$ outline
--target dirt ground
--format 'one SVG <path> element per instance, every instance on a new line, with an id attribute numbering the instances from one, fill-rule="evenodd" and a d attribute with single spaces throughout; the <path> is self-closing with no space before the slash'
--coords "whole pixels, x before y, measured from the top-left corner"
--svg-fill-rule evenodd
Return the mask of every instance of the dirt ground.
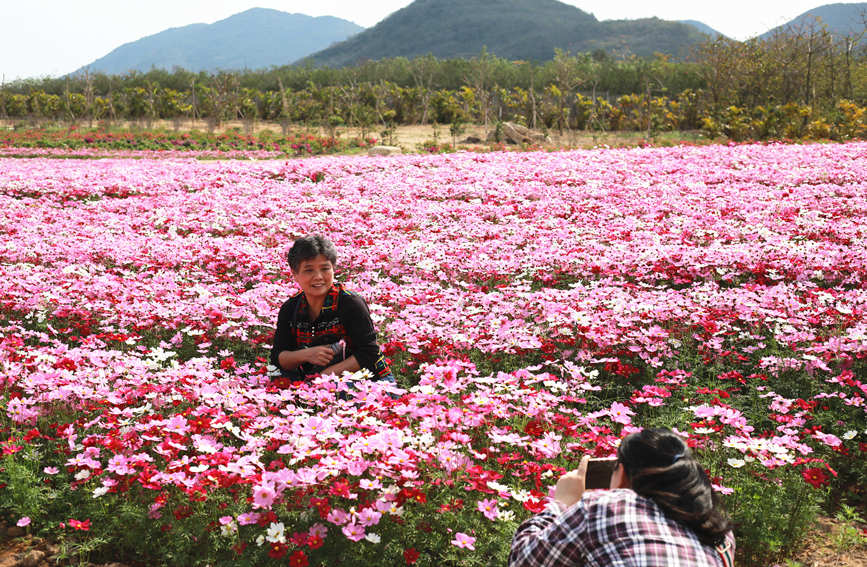
<path id="1" fill-rule="evenodd" d="M 805 547 L 795 558 L 796 562 L 791 567 L 867 567 L 867 544 L 863 543 L 860 545 L 840 550 L 833 542 L 833 537 L 841 527 L 841 523 L 833 519 L 820 517 L 816 522 Z"/>

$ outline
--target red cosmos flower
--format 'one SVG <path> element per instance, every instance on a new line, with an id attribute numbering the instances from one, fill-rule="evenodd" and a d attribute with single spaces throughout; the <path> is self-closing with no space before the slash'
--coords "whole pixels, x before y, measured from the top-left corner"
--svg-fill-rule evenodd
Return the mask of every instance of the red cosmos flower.
<path id="1" fill-rule="evenodd" d="M 23 438 L 23 441 L 28 442 L 29 442 L 36 438 L 42 437 L 38 429 L 31 429 L 31 430 L 27 432 Z"/>
<path id="2" fill-rule="evenodd" d="M 350 493 L 350 486 L 346 480 L 340 479 L 342 480 L 335 481 L 329 489 L 329 494 L 336 496 L 349 497 Z"/>
<path id="3" fill-rule="evenodd" d="M 272 378 L 270 385 L 278 389 L 287 389 L 292 386 L 293 382 L 290 378 L 284 377 L 278 377 L 273 379 Z"/>
<path id="4" fill-rule="evenodd" d="M 524 426 L 524 431 L 527 435 L 536 436 L 541 436 L 545 432 L 545 428 L 541 421 L 537 420 L 531 420 Z"/>
<path id="5" fill-rule="evenodd" d="M 321 498 L 311 497 L 310 501 L 310 505 L 315 508 L 316 508 L 319 514 L 322 519 L 326 518 L 331 508 L 329 503 L 327 499 Z"/>
<path id="6" fill-rule="evenodd" d="M 403 553 L 404 558 L 407 564 L 407 565 L 411 565 L 415 563 L 418 559 L 420 554 L 416 549 L 411 547 L 411 548 L 406 549 Z"/>
<path id="7" fill-rule="evenodd" d="M 273 522 L 276 522 L 277 518 L 276 513 L 269 509 L 267 512 L 260 513 L 259 520 L 258 518 L 257 525 L 260 527 L 264 527 Z"/>
<path id="8" fill-rule="evenodd" d="M 819 488 L 827 483 L 828 479 L 828 475 L 823 469 L 815 468 L 810 468 L 802 470 L 802 475 L 806 482 L 813 486 L 815 488 Z"/>
<path id="9" fill-rule="evenodd" d="M 269 557 L 274 559 L 278 559 L 282 558 L 288 552 L 288 547 L 285 543 L 275 542 L 271 544 L 268 553 Z"/>
<path id="10" fill-rule="evenodd" d="M 180 505 L 173 510 L 173 514 L 177 520 L 181 520 L 187 518 L 193 514 L 193 510 L 190 506 L 184 505 Z"/>
<path id="11" fill-rule="evenodd" d="M 2 447 L 2 456 L 10 455 L 22 450 L 22 446 L 13 444 L 15 438 L 11 437 L 6 443 L 0 444 L 0 447 Z"/>
<path id="12" fill-rule="evenodd" d="M 320 548 L 324 544 L 324 540 L 321 536 L 317 535 L 309 535 L 307 539 L 307 546 L 314 550 Z"/>
<path id="13" fill-rule="evenodd" d="M 523 507 L 532 513 L 536 514 L 542 512 L 545 508 L 545 499 L 541 498 L 537 500 L 532 498 L 530 498 L 523 502 Z"/>
<path id="14" fill-rule="evenodd" d="M 89 518 L 83 521 L 73 519 L 69 519 L 68 524 L 71 528 L 82 531 L 89 531 L 91 523 Z"/>
<path id="15" fill-rule="evenodd" d="M 291 567 L 308 567 L 309 563 L 308 559 L 304 552 L 300 550 L 296 550 L 290 557 L 290 561 L 289 562 Z"/>

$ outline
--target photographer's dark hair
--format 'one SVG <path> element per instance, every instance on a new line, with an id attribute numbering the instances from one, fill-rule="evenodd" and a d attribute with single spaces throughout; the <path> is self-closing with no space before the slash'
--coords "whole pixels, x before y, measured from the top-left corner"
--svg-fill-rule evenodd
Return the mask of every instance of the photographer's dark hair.
<path id="1" fill-rule="evenodd" d="M 632 489 L 640 495 L 652 499 L 671 518 L 691 528 L 702 543 L 709 545 L 719 545 L 731 527 L 730 521 L 722 510 L 717 497 L 703 468 L 680 437 L 668 429 L 646 429 L 628 436 L 622 440 L 617 453 L 618 462 L 623 465 Z"/>
<path id="2" fill-rule="evenodd" d="M 301 262 L 312 259 L 320 255 L 324 256 L 334 265 L 336 265 L 337 253 L 334 244 L 328 239 L 320 235 L 311 235 L 296 239 L 288 253 L 288 262 L 292 271 L 297 272 L 300 266 Z"/>

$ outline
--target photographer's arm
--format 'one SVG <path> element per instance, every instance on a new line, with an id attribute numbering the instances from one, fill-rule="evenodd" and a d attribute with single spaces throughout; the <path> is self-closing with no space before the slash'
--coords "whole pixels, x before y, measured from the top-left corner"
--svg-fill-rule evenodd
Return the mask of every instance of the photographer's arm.
<path id="1" fill-rule="evenodd" d="M 556 485 L 554 498 L 561 506 L 564 510 L 567 509 L 579 501 L 585 491 L 587 470 L 590 459 L 589 455 L 584 455 L 581 460 L 577 469 L 568 472 L 560 477 Z"/>
<path id="2" fill-rule="evenodd" d="M 513 539 L 509 560 L 509 567 L 537 567 L 541 565 L 553 567 L 564 567 L 582 564 L 578 540 L 587 527 L 583 506 L 572 507 L 582 497 L 584 490 L 584 479 L 589 458 L 584 456 L 578 469 L 565 474 L 558 482 L 555 491 L 554 501 L 559 506 L 560 512 L 554 511 L 550 507 L 521 524 Z"/>

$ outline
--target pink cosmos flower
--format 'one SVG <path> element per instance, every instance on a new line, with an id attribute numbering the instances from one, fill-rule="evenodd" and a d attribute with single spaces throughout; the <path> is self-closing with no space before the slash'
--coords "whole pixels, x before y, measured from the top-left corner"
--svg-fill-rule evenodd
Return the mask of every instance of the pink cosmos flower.
<path id="1" fill-rule="evenodd" d="M 308 531 L 309 536 L 314 537 L 318 537 L 324 539 L 328 532 L 328 528 L 323 524 L 317 522 L 310 527 Z"/>
<path id="2" fill-rule="evenodd" d="M 469 549 L 474 551 L 474 545 L 476 538 L 461 532 L 457 532 L 454 539 L 449 542 L 457 547 Z"/>
<path id="3" fill-rule="evenodd" d="M 482 499 L 477 504 L 477 508 L 488 520 L 496 520 L 499 516 L 498 501 L 495 499 Z"/>
<path id="4" fill-rule="evenodd" d="M 716 407 L 708 405 L 701 405 L 692 408 L 693 413 L 697 418 L 704 419 L 714 417 L 719 414 L 719 409 Z"/>
<path id="5" fill-rule="evenodd" d="M 27 516 L 24 516 L 19 519 L 16 524 L 19 527 L 25 527 L 31 524 L 31 518 Z"/>
<path id="6" fill-rule="evenodd" d="M 364 527 L 354 523 L 350 523 L 345 526 L 341 530 L 346 537 L 351 540 L 357 542 L 365 538 L 365 531 Z"/>
<path id="7" fill-rule="evenodd" d="M 237 520 L 239 525 L 250 525 L 254 524 L 258 522 L 261 514 L 254 512 L 245 512 L 237 516 Z"/>
<path id="8" fill-rule="evenodd" d="M 635 413 L 625 405 L 615 401 L 611 406 L 609 413 L 611 418 L 614 422 L 626 425 L 631 423 L 631 417 Z"/>
<path id="9" fill-rule="evenodd" d="M 338 525 L 342 525 L 348 522 L 349 516 L 343 509 L 334 508 L 329 511 L 325 521 Z"/>
<path id="10" fill-rule="evenodd" d="M 255 507 L 270 509 L 277 495 L 273 484 L 269 482 L 266 482 L 254 487 L 253 492 L 253 503 Z"/>
<path id="11" fill-rule="evenodd" d="M 831 447 L 839 447 L 842 443 L 841 439 L 836 436 L 832 434 L 827 434 L 820 431 L 816 431 L 813 436 L 820 441 Z"/>
<path id="12" fill-rule="evenodd" d="M 559 442 L 562 438 L 562 435 L 552 432 L 545 432 L 541 438 L 531 443 L 531 447 L 543 458 L 552 459 L 561 453 L 561 446 Z"/>
<path id="13" fill-rule="evenodd" d="M 371 508 L 365 508 L 357 514 L 357 519 L 360 524 L 365 527 L 369 527 L 378 524 L 379 521 L 382 515 L 381 513 Z"/>

